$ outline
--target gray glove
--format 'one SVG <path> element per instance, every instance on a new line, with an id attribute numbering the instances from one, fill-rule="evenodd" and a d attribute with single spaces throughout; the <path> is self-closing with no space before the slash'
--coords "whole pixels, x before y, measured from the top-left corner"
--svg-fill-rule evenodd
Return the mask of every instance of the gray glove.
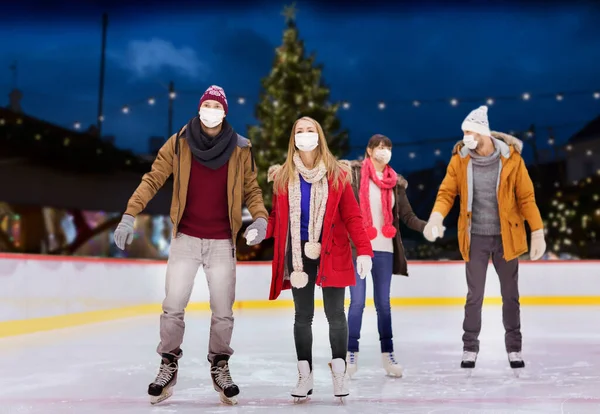
<path id="1" fill-rule="evenodd" d="M 247 228 L 244 234 L 248 245 L 252 246 L 261 243 L 265 239 L 268 222 L 263 218 L 258 218 Z"/>
<path id="2" fill-rule="evenodd" d="M 135 217 L 125 214 L 124 214 L 121 221 L 115 230 L 114 235 L 114 239 L 115 243 L 121 250 L 125 250 L 125 243 L 129 244 L 133 241 L 134 229 L 134 225 Z"/>

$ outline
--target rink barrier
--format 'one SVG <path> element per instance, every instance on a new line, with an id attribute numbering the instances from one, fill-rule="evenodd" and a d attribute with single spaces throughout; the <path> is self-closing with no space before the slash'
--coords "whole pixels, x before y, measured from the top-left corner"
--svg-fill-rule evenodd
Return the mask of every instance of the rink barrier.
<path id="1" fill-rule="evenodd" d="M 146 315 L 159 315 L 164 294 L 164 279 L 167 261 L 8 254 L 0 252 L 0 337 L 12 336 Z M 525 306 L 600 306 L 600 261 L 550 261 L 536 262 L 522 261 L 520 265 L 521 304 Z M 410 306 L 432 307 L 437 306 L 464 306 L 467 287 L 464 274 L 464 262 L 409 262 L 410 277 L 393 276 L 391 305 L 395 307 Z M 294 309 L 290 291 L 284 291 L 276 302 L 267 300 L 271 277 L 271 263 L 239 262 L 237 270 L 236 311 L 268 309 Z M 200 269 L 187 311 L 209 311 L 208 296 L 204 274 Z M 501 306 L 499 283 L 491 264 L 487 276 L 485 305 Z M 367 278 L 367 306 L 373 307 L 372 289 Z M 315 305 L 322 308 L 321 290 L 316 288 Z"/>

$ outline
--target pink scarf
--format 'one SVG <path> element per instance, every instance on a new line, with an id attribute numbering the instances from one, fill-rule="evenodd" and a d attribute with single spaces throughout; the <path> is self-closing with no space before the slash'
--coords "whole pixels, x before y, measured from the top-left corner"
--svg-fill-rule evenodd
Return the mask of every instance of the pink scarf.
<path id="1" fill-rule="evenodd" d="M 397 184 L 397 173 L 388 165 L 384 168 L 382 180 L 377 175 L 374 166 L 370 158 L 366 158 L 362 164 L 361 178 L 359 196 L 361 211 L 363 219 L 363 224 L 371 241 L 377 237 L 377 229 L 373 226 L 372 213 L 371 211 L 369 185 L 371 180 L 380 188 L 381 192 L 382 213 L 384 220 L 382 231 L 383 236 L 387 238 L 393 238 L 396 234 L 396 229 L 393 225 L 392 200 L 392 192 Z"/>

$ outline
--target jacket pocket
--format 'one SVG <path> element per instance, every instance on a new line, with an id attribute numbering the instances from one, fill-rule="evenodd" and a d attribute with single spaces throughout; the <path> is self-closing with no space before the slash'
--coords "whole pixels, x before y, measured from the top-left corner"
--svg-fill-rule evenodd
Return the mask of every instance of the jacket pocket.
<path id="1" fill-rule="evenodd" d="M 348 240 L 342 241 L 333 236 L 333 240 L 331 252 L 331 258 L 333 270 L 338 271 L 344 271 L 352 269 L 353 265 L 351 248 Z"/>
<path id="2" fill-rule="evenodd" d="M 510 233 L 514 251 L 515 254 L 519 253 L 527 249 L 527 241 L 525 228 L 523 220 L 513 219 L 509 220 L 510 229 Z"/>

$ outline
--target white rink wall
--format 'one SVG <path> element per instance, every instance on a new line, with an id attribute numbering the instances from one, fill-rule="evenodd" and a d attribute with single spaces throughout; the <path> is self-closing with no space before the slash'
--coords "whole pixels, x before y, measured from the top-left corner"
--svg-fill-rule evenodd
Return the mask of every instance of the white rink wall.
<path id="1" fill-rule="evenodd" d="M 30 256 L 1 255 L 0 260 L 0 321 L 5 321 L 45 317 L 150 304 L 160 304 L 163 298 L 166 263 L 111 259 L 66 258 Z M 596 297 L 600 303 L 600 261 L 574 261 L 566 262 L 551 261 L 547 262 L 521 262 L 520 275 L 520 289 L 522 297 Z M 464 298 L 466 290 L 463 262 L 410 262 L 409 267 L 410 277 L 394 276 L 392 284 L 392 298 Z M 240 263 L 237 272 L 237 301 L 267 302 L 271 277 L 270 263 L 252 264 Z M 191 303 L 208 302 L 208 293 L 203 271 L 199 271 Z M 499 297 L 499 282 L 490 263 L 487 276 L 486 297 Z M 290 291 L 284 291 L 279 300 L 291 299 Z M 372 291 L 369 280 L 367 295 L 372 298 Z M 317 289 L 316 298 L 321 299 L 321 291 Z"/>

